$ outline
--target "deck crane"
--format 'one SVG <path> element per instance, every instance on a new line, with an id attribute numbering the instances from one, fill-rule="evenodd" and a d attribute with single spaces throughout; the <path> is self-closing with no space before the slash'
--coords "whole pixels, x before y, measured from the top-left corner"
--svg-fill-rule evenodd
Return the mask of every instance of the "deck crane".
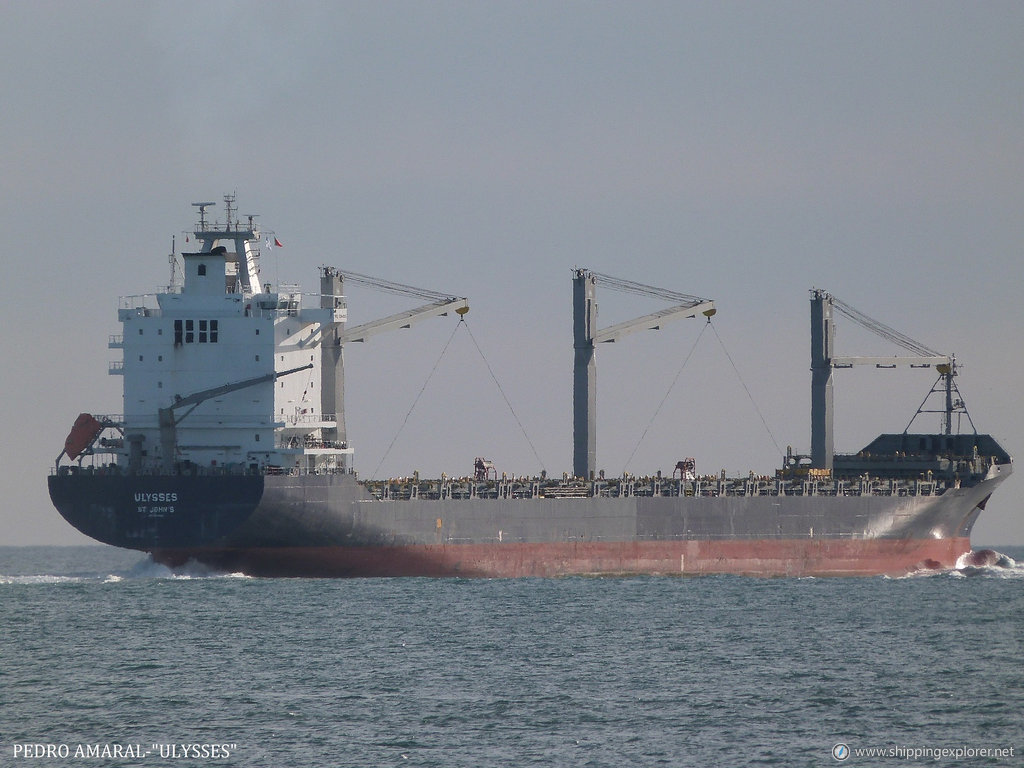
<path id="1" fill-rule="evenodd" d="M 657 330 L 671 320 L 702 315 L 709 318 L 716 313 L 713 301 L 610 276 L 583 268 L 575 268 L 573 282 L 574 294 L 574 348 L 575 352 L 573 398 L 573 471 L 575 476 L 591 480 L 596 466 L 596 378 L 595 343 L 615 343 L 630 333 L 642 330 Z M 675 303 L 671 307 L 600 330 L 597 329 L 596 288 L 598 284 L 614 290 L 666 300 Z"/>
<path id="2" fill-rule="evenodd" d="M 173 403 L 166 407 L 158 409 L 158 419 L 162 457 L 162 469 L 168 473 L 173 473 L 177 450 L 177 425 L 204 401 L 276 379 L 297 372 L 313 368 L 312 363 L 283 371 L 271 373 L 193 393 L 184 397 L 176 395 Z M 82 455 L 92 453 L 92 446 L 102 431 L 109 428 L 115 429 L 124 435 L 124 424 L 106 416 L 94 416 L 82 412 L 76 421 L 56 462 L 58 466 L 62 456 L 66 455 L 73 460 Z M 126 435 L 126 439 L 131 447 L 129 463 L 132 468 L 137 468 L 141 457 L 142 435 Z M 180 415 L 175 412 L 183 408 L 189 409 Z"/>
<path id="3" fill-rule="evenodd" d="M 811 461 L 814 468 L 832 470 L 834 451 L 833 432 L 833 399 L 832 370 L 838 368 L 850 368 L 856 365 L 873 365 L 877 368 L 895 368 L 902 365 L 918 368 L 936 367 L 946 395 L 944 430 L 946 434 L 951 434 L 952 412 L 964 407 L 958 397 L 954 402 L 953 393 L 959 394 L 953 381 L 957 374 L 955 356 L 942 354 L 871 318 L 825 291 L 814 288 L 811 292 L 811 359 L 812 381 L 811 414 Z M 833 320 L 833 309 L 862 327 L 908 351 L 911 355 L 881 356 L 836 356 L 834 352 L 835 340 Z M 917 414 L 923 413 L 924 402 Z"/>
<path id="4" fill-rule="evenodd" d="M 325 329 L 322 343 L 323 359 L 321 370 L 321 403 L 323 414 L 335 414 L 336 427 L 332 430 L 325 430 L 325 439 L 347 442 L 347 433 L 344 416 L 344 372 L 343 347 L 345 343 L 364 342 L 373 335 L 401 328 L 408 328 L 417 322 L 453 311 L 461 316 L 469 311 L 467 299 L 332 267 L 322 266 L 321 271 L 321 307 L 332 309 L 340 319 Z M 428 304 L 346 329 L 344 320 L 344 282 L 356 284 L 384 292 L 427 300 Z"/>
<path id="5" fill-rule="evenodd" d="M 177 449 L 177 425 L 204 401 L 266 382 L 275 381 L 281 377 L 304 370 L 313 369 L 312 363 L 287 370 L 268 374 L 200 391 L 184 397 L 176 396 L 174 402 L 169 406 L 158 410 L 163 470 L 169 474 L 173 472 Z M 176 415 L 176 410 L 192 406 L 181 415 Z"/>
<path id="6" fill-rule="evenodd" d="M 467 299 L 462 298 L 348 271 L 335 270 L 335 274 L 345 281 L 385 292 L 406 296 L 427 299 L 428 303 L 416 308 L 346 329 L 341 337 L 341 343 L 356 342 L 363 342 L 371 336 L 388 331 L 403 328 L 408 328 L 419 321 L 437 316 L 447 315 L 450 310 L 462 315 L 469 310 Z"/>

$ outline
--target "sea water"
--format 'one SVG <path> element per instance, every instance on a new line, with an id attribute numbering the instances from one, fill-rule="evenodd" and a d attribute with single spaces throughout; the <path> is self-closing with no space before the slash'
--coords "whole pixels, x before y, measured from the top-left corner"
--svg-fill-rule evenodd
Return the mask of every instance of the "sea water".
<path id="1" fill-rule="evenodd" d="M 1024 765 L 1024 567 L 1007 558 L 999 566 L 914 575 L 906 578 L 766 579 L 729 576 L 525 579 L 257 579 L 192 567 L 171 571 L 135 553 L 100 546 L 72 548 L 0 548 L 0 766 L 468 766 L 999 765 Z M 1009 558 L 1024 560 L 1024 550 L 1002 549 Z"/>

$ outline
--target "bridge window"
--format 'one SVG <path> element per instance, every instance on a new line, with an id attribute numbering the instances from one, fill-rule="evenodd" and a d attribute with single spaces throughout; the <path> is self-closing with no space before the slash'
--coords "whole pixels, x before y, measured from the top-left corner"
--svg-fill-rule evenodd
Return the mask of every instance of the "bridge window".
<path id="1" fill-rule="evenodd" d="M 191 319 L 174 321 L 175 347 L 185 343 L 191 344 L 196 341 L 196 321 Z M 202 319 L 198 321 L 198 343 L 217 343 L 219 339 L 218 321 Z"/>
<path id="2" fill-rule="evenodd" d="M 197 268 L 197 272 L 198 276 L 206 276 L 206 264 L 199 264 Z"/>

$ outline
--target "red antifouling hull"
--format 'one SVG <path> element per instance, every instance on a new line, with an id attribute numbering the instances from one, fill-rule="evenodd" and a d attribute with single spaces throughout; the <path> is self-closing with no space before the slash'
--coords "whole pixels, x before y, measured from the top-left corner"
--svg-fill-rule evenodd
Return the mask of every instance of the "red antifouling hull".
<path id="1" fill-rule="evenodd" d="M 445 544 L 375 547 L 217 548 L 156 550 L 153 554 L 156 561 L 176 567 L 192 559 L 215 567 L 260 576 L 349 577 L 421 576 L 428 577 L 548 577 L 578 575 L 619 575 L 623 574 L 686 575 L 729 574 L 771 577 L 904 575 L 919 570 L 955 567 L 959 557 L 972 549 L 968 538 L 943 539 L 757 539 L 678 541 Z"/>

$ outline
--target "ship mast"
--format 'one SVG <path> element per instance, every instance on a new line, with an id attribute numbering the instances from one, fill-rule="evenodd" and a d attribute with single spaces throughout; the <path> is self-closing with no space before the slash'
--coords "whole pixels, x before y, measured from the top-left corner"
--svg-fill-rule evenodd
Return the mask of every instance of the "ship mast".
<path id="1" fill-rule="evenodd" d="M 219 241 L 230 241 L 235 248 L 227 253 L 228 261 L 236 263 L 240 292 L 249 296 L 260 293 L 262 289 L 259 276 L 257 243 L 260 236 L 252 217 L 248 217 L 248 227 L 237 221 L 232 224 L 235 213 L 235 195 L 224 195 L 224 200 L 227 219 L 223 229 L 208 222 L 206 208 L 216 204 L 212 202 L 200 202 L 191 204 L 199 209 L 199 220 L 194 234 L 198 243 L 200 253 L 209 253 L 216 247 Z"/>
<path id="2" fill-rule="evenodd" d="M 962 414 L 966 416 L 973 432 L 977 435 L 977 430 L 971 418 L 954 379 L 958 374 L 958 367 L 956 363 L 955 356 L 951 356 L 951 362 L 947 364 L 940 364 L 936 366 L 939 376 L 904 430 L 905 435 L 919 415 L 926 413 L 937 413 L 941 415 L 942 422 L 942 434 L 947 435 L 953 434 L 953 424 L 954 414 Z M 942 408 L 925 408 L 929 401 L 935 393 L 943 395 Z M 959 419 L 956 427 L 958 435 L 960 424 Z"/>

